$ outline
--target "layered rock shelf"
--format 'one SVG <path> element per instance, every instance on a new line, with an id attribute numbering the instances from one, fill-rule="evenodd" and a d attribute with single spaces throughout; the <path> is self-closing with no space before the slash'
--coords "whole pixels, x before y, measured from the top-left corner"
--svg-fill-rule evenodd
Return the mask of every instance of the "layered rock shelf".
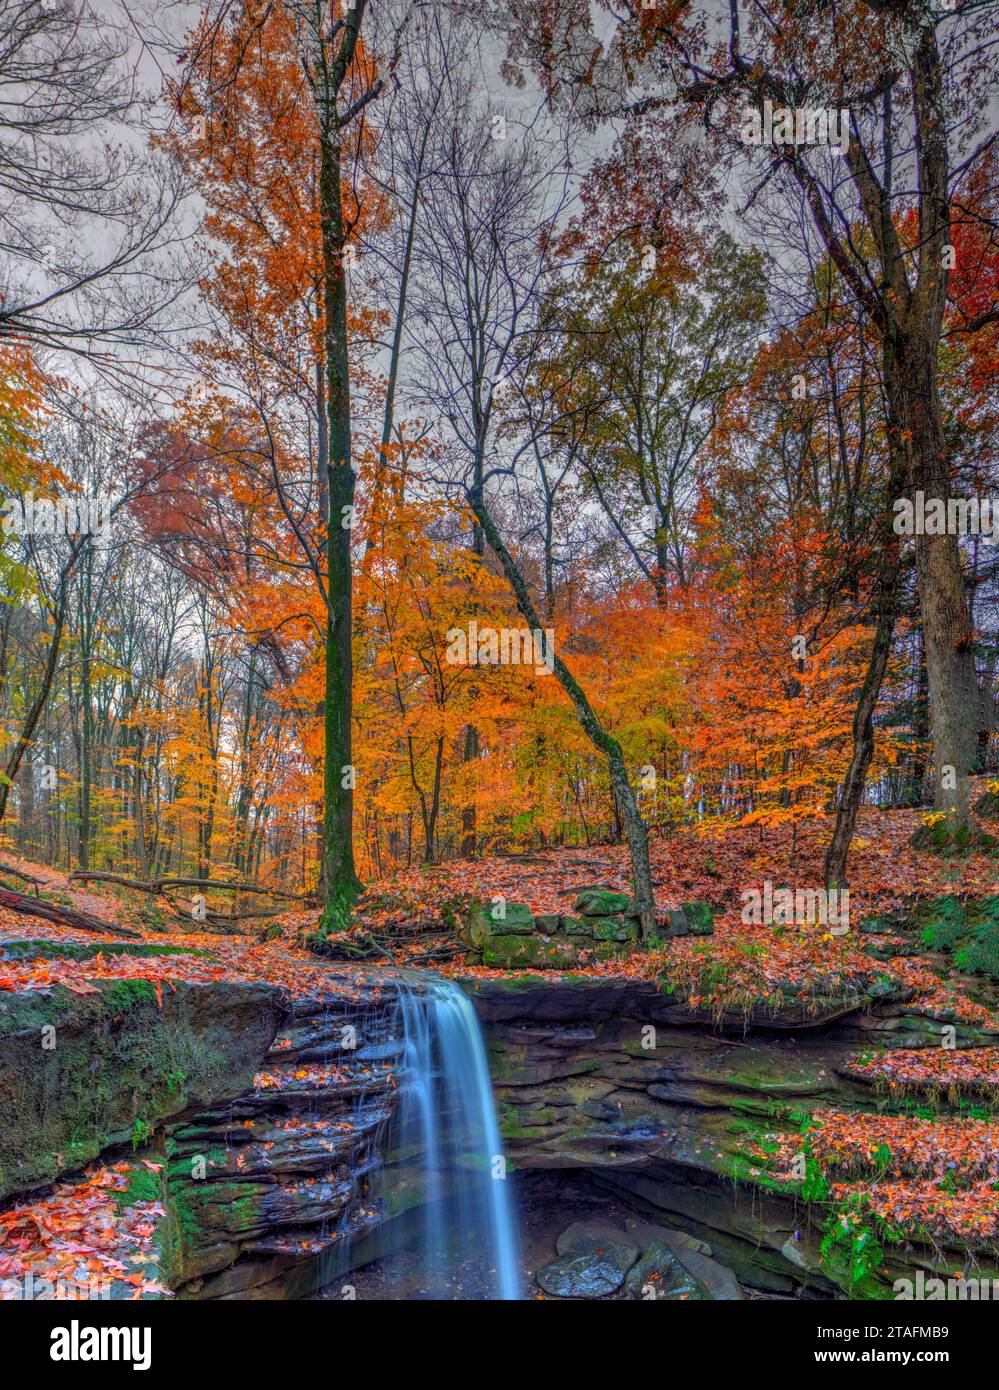
<path id="1" fill-rule="evenodd" d="M 995 1276 L 994 1105 L 999 1037 L 989 1009 L 964 995 L 924 993 L 875 971 L 841 991 L 789 989 L 733 1012 L 694 1008 L 654 980 L 613 966 L 606 974 L 553 971 L 549 952 L 634 949 L 633 924 L 624 895 L 595 890 L 578 895 L 571 915 L 550 923 L 511 903 L 501 925 L 477 908 L 465 936 L 470 956 L 483 960 L 496 942 L 541 943 L 543 969 L 458 974 L 483 1027 L 501 1130 L 515 1188 L 525 1193 L 541 1174 L 575 1175 L 629 1217 L 617 1230 L 614 1256 L 587 1265 L 587 1240 L 567 1239 L 539 1285 L 550 1296 L 603 1296 L 732 1297 L 741 1291 L 789 1297 L 889 1298 L 896 1278 L 970 1267 Z M 100 979 L 0 995 L 0 1216 L 8 1234 L 45 1228 L 48 1209 L 63 1223 L 75 1185 L 97 1213 L 113 1209 L 122 1240 L 108 1246 L 113 1294 L 209 1299 L 299 1297 L 379 1257 L 425 1194 L 405 1182 L 406 1156 L 389 1148 L 401 1052 L 398 976 L 393 970 L 313 966 L 299 988 L 226 980 Z M 943 901 L 909 919 L 874 923 L 863 937 L 873 961 L 991 947 L 992 909 Z M 709 934 L 711 918 L 690 903 L 663 925 L 680 935 Z M 902 1229 L 885 1174 L 905 1175 L 915 1225 Z M 67 944 L 32 939 L 31 960 L 65 957 Z M 114 942 L 123 959 L 141 956 L 147 945 Z M 0 947 L 18 960 L 16 941 Z"/>
<path id="2" fill-rule="evenodd" d="M 290 1296 L 298 1269 L 303 1289 L 316 1282 L 315 1262 L 377 1227 L 383 1216 L 380 1204 L 368 1194 L 368 1177 L 382 1162 L 379 1145 L 398 1093 L 394 1071 L 399 1046 L 392 1036 L 394 1014 L 377 985 L 341 1000 L 297 1000 L 255 1079 L 253 1089 L 220 1107 L 203 1111 L 167 1132 L 164 1203 L 179 1233 L 170 1282 L 186 1297 Z"/>
<path id="3" fill-rule="evenodd" d="M 797 1136 L 813 1111 L 873 1112 L 882 1099 L 869 1077 L 857 1075 L 857 1059 L 885 1049 L 914 1050 L 936 1058 L 945 1025 L 907 1010 L 901 1003 L 842 1007 L 833 1000 L 803 1023 L 799 1010 L 755 1020 L 736 1015 L 709 1025 L 649 984 L 621 978 L 563 978 L 556 986 L 541 976 L 467 982 L 485 1031 L 505 1144 L 510 1161 L 521 1171 L 576 1170 L 651 1219 L 702 1238 L 747 1287 L 782 1295 L 890 1297 L 893 1280 L 916 1265 L 929 1271 L 964 1266 L 969 1255 L 914 1241 L 889 1249 L 882 1269 L 858 1282 L 855 1268 L 829 1228 L 839 1217 L 826 1201 L 813 1209 L 794 1183 L 781 1182 L 772 1174 L 767 1156 L 788 1136 Z M 994 1055 L 996 1032 L 958 1023 L 953 1064 L 978 1050 Z M 991 1267 L 990 1254 L 980 1252 L 973 1260 Z"/>

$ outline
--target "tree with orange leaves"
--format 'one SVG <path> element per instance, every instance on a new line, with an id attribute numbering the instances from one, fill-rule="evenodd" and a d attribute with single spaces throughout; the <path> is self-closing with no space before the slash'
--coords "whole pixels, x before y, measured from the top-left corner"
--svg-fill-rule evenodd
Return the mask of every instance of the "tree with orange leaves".
<path id="1" fill-rule="evenodd" d="M 211 291 L 236 335 L 236 354 L 252 341 L 251 394 L 263 438 L 262 455 L 269 465 L 282 510 L 315 581 L 325 613 L 323 830 L 320 881 L 324 899 L 323 930 L 345 927 L 359 887 L 353 859 L 352 652 L 353 635 L 351 542 L 357 477 L 352 461 L 349 343 L 353 324 L 348 309 L 347 271 L 362 206 L 355 193 L 356 159 L 365 139 L 364 112 L 386 81 L 360 44 L 367 0 L 356 0 L 348 9 L 320 3 L 264 5 L 251 1 L 219 20 L 206 20 L 191 38 L 189 75 L 177 92 L 177 102 L 193 145 L 188 152 L 174 151 L 202 165 L 213 215 L 208 228 L 228 246 L 233 268 L 221 267 Z M 276 436 L 280 410 L 269 395 L 275 355 L 283 361 L 284 390 L 288 389 L 288 364 L 317 404 L 316 494 L 298 515 L 281 487 Z M 287 336 L 275 354 L 273 335 Z"/>

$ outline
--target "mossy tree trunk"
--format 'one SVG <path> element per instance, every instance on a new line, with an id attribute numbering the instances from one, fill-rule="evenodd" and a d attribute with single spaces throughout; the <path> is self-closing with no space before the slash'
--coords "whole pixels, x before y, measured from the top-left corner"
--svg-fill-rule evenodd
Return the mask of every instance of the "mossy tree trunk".
<path id="1" fill-rule="evenodd" d="M 582 729 L 606 760 L 615 803 L 623 821 L 631 859 L 634 896 L 644 942 L 653 935 L 656 926 L 647 833 L 629 780 L 622 750 L 618 742 L 606 730 L 591 706 L 583 690 L 557 653 L 552 652 L 554 674 L 571 701 Z M 532 629 L 542 631 L 542 623 L 523 576 L 507 548 L 485 503 L 481 486 L 473 485 L 467 492 L 467 500 L 488 544 L 498 558 L 517 601 L 519 610 Z"/>

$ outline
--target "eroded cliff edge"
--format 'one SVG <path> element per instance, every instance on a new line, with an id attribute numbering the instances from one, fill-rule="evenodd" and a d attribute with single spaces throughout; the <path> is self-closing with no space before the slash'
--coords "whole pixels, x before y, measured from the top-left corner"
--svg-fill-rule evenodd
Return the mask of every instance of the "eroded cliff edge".
<path id="1" fill-rule="evenodd" d="M 626 975 L 493 973 L 460 978 L 484 1027 L 511 1180 L 520 1187 L 538 1172 L 578 1173 L 644 1218 L 704 1240 L 747 1289 L 787 1296 L 890 1298 L 895 1277 L 921 1269 L 995 1274 L 992 1232 L 961 1240 L 939 1227 L 939 1205 L 964 1203 L 974 1180 L 994 1184 L 995 1145 L 934 1188 L 933 1216 L 892 1237 L 890 1226 L 858 1198 L 899 1164 L 917 1184 L 941 1159 L 935 1150 L 883 1154 L 877 1142 L 833 1158 L 814 1143 L 829 1115 L 845 1117 L 863 1142 L 864 1122 L 904 1116 L 908 1130 L 945 1121 L 989 1136 L 993 1099 L 987 1067 L 999 1040 L 988 1024 L 934 1015 L 881 986 L 724 1015 L 693 1010 L 653 982 Z M 142 1288 L 192 1298 L 297 1297 L 371 1259 L 405 1231 L 406 1214 L 422 1197 L 405 1183 L 405 1160 L 386 1143 L 399 1083 L 400 1035 L 393 971 L 313 967 L 308 989 L 290 990 L 255 983 L 102 981 L 80 995 L 62 986 L 5 999 L 0 1013 L 0 1153 L 6 1220 L 35 1240 L 33 1209 L 70 1200 L 84 1164 L 96 1158 L 112 1175 L 113 1218 L 123 1233 L 122 1266 L 141 1269 Z M 936 1086 L 914 1069 L 912 1085 L 880 1086 L 878 1057 L 943 1061 Z M 113 1296 L 134 1296 L 135 1270 L 115 1280 Z M 788 1156 L 804 1169 L 788 1175 Z"/>
<path id="2" fill-rule="evenodd" d="M 888 1095 L 865 1074 L 864 1060 L 898 1049 L 934 1057 L 951 1041 L 957 1060 L 996 1046 L 995 1032 L 961 1023 L 954 1026 L 909 1011 L 897 1000 L 828 999 L 822 1005 L 710 1019 L 675 1004 L 652 984 L 621 978 L 564 977 L 557 983 L 529 976 L 466 981 L 485 1031 L 507 1155 L 517 1171 L 580 1170 L 648 1217 L 701 1237 L 749 1288 L 787 1295 L 891 1297 L 894 1279 L 912 1272 L 977 1268 L 983 1277 L 994 1276 L 991 1240 L 967 1243 L 934 1236 L 889 1239 L 886 1225 L 861 1210 L 849 1188 L 850 1164 L 822 1173 L 809 1153 L 809 1131 L 819 1116 L 845 1116 L 857 1130 L 887 1111 L 914 1115 L 947 1112 L 974 1115 L 992 1100 L 951 1086 L 949 1096 L 921 1088 Z M 786 1181 L 786 1165 L 775 1159 L 800 1154 L 802 1181 Z M 873 1169 L 887 1160 L 870 1145 Z"/>

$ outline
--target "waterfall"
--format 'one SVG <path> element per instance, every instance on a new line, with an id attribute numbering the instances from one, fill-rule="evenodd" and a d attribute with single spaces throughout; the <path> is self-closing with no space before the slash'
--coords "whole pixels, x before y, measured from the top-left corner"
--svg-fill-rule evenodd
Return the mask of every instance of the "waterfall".
<path id="1" fill-rule="evenodd" d="M 478 1021 L 468 998 L 457 985 L 434 976 L 413 976 L 398 983 L 403 1035 L 402 1076 L 398 1123 L 400 1169 L 412 1175 L 415 1166 L 423 1202 L 417 1215 L 416 1252 L 427 1293 L 436 1297 L 454 1297 L 449 1271 L 474 1267 L 471 1292 L 466 1278 L 461 1297 L 517 1299 L 521 1296 L 516 1219 L 497 1121 L 485 1049 Z"/>

